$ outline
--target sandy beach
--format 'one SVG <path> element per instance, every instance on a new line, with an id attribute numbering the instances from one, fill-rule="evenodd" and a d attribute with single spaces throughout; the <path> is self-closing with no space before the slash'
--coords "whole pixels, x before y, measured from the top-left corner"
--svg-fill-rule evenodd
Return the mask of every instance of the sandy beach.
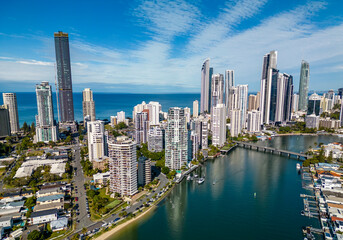
<path id="1" fill-rule="evenodd" d="M 96 238 L 95 239 L 95 240 L 99 240 L 110 239 L 112 235 L 113 235 L 127 226 L 137 220 L 141 218 L 151 211 L 152 210 L 156 208 L 155 204 L 154 206 L 150 207 L 149 209 L 138 216 L 134 218 L 133 218 L 126 222 L 117 226 L 114 228 L 102 234 Z"/>

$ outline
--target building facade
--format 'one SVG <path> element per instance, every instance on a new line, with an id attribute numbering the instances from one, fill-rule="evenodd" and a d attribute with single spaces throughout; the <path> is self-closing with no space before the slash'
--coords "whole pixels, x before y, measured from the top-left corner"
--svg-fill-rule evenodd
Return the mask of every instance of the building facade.
<path id="1" fill-rule="evenodd" d="M 36 85 L 36 91 L 37 105 L 38 115 L 36 115 L 36 142 L 44 142 L 48 143 L 49 141 L 53 141 L 53 142 L 57 141 L 58 137 L 57 133 L 57 129 L 54 118 L 54 114 L 52 96 L 52 91 L 51 87 L 48 82 L 44 82 Z"/>
<path id="2" fill-rule="evenodd" d="M 212 83 L 211 90 L 211 106 L 212 108 L 216 106 L 218 105 L 216 104 L 223 104 L 224 102 L 224 78 L 222 74 L 213 74 L 212 76 L 211 85 Z M 212 109 L 211 110 L 212 112 Z"/>
<path id="3" fill-rule="evenodd" d="M 164 138 L 165 132 L 163 128 L 161 126 L 157 125 L 150 125 L 150 128 L 148 134 L 148 150 L 152 152 L 159 152 L 163 151 L 164 147 Z"/>
<path id="4" fill-rule="evenodd" d="M 201 94 L 200 109 L 200 113 L 204 113 L 205 112 L 209 113 L 210 112 L 211 102 L 211 81 L 212 75 L 210 65 L 210 59 L 206 59 L 202 66 L 201 73 Z"/>
<path id="5" fill-rule="evenodd" d="M 251 110 L 253 111 L 248 111 L 247 118 L 247 131 L 251 133 L 261 132 L 261 119 L 260 112 L 256 110 Z"/>
<path id="6" fill-rule="evenodd" d="M 242 132 L 241 119 L 241 110 L 239 109 L 236 109 L 232 110 L 231 116 L 230 131 L 231 137 L 236 137 Z"/>
<path id="7" fill-rule="evenodd" d="M 2 105 L 1 107 L 0 105 L 0 137 L 5 137 L 10 135 L 11 133 L 10 123 L 9 112 L 7 108 L 7 107 Z"/>
<path id="8" fill-rule="evenodd" d="M 105 124 L 104 121 L 99 120 L 95 121 L 87 122 L 88 143 L 88 147 L 89 159 L 92 162 L 96 160 L 96 159 L 100 159 L 107 155 L 107 139 L 105 133 L 105 127 L 104 129 Z"/>
<path id="9" fill-rule="evenodd" d="M 320 113 L 321 98 L 318 94 L 314 93 L 309 98 L 308 102 L 307 115 L 316 114 L 314 115 L 319 116 L 321 112 Z"/>
<path id="10" fill-rule="evenodd" d="M 8 109 L 10 122 L 11 134 L 14 134 L 20 131 L 19 122 L 18 109 L 17 102 L 17 98 L 15 93 L 3 93 L 3 105 Z"/>
<path id="11" fill-rule="evenodd" d="M 151 160 L 146 158 L 147 157 L 141 156 L 143 157 L 139 157 L 138 162 L 138 185 L 143 186 L 150 183 L 151 181 Z"/>
<path id="12" fill-rule="evenodd" d="M 95 103 L 93 99 L 93 93 L 91 89 L 89 88 L 85 88 L 83 91 L 83 103 L 82 101 L 83 109 L 83 118 L 85 119 L 86 115 L 87 116 L 91 117 L 89 119 L 90 121 L 94 121 L 96 120 L 95 109 Z"/>
<path id="13" fill-rule="evenodd" d="M 309 63 L 303 60 L 301 64 L 300 76 L 299 93 L 299 110 L 302 111 L 306 111 L 307 109 L 308 99 L 309 77 L 310 79 Z"/>
<path id="14" fill-rule="evenodd" d="M 108 145 L 108 152 L 110 159 L 109 167 L 110 169 L 110 188 L 111 192 L 118 193 L 123 196 L 132 196 L 138 192 L 137 183 L 137 166 L 136 147 L 136 143 L 127 137 L 125 136 L 119 136 L 114 141 L 110 141 Z"/>
<path id="15" fill-rule="evenodd" d="M 187 164 L 188 158 L 188 134 L 186 120 L 184 113 L 184 109 L 179 108 L 175 106 L 174 108 L 170 108 L 168 112 L 167 127 L 165 135 L 165 165 L 171 169 L 176 169 L 176 170 L 180 169 L 183 165 Z"/>
<path id="16" fill-rule="evenodd" d="M 215 146 L 219 147 L 223 146 L 226 140 L 226 109 L 224 104 L 218 104 L 213 108 L 212 117 L 212 144 Z"/>
<path id="17" fill-rule="evenodd" d="M 148 112 L 138 112 L 140 113 L 136 113 L 135 122 L 135 140 L 137 144 L 140 144 L 147 143 L 148 139 L 149 123 L 149 119 Z"/>
<path id="18" fill-rule="evenodd" d="M 194 100 L 196 101 L 193 101 L 193 117 L 198 117 L 199 113 L 199 104 L 198 100 Z"/>
<path id="19" fill-rule="evenodd" d="M 68 34 L 61 32 L 54 33 L 55 47 L 56 58 L 57 72 L 58 85 L 59 99 L 59 106 L 60 122 L 70 122 L 74 121 L 74 114 L 73 97 L 72 86 L 71 67 L 70 60 L 69 43 L 69 39 Z"/>

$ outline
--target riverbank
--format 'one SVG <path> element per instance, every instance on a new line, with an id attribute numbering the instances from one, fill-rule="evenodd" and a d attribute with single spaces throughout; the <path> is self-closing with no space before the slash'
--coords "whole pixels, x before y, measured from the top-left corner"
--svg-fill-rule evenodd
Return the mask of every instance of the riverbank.
<path id="1" fill-rule="evenodd" d="M 175 185 L 174 183 L 158 200 L 156 200 L 154 204 L 145 211 L 129 220 L 116 226 L 110 230 L 96 237 L 95 240 L 99 240 L 108 239 L 112 238 L 112 236 L 118 233 L 118 232 L 137 220 L 141 219 L 144 215 L 145 216 L 154 209 L 157 208 L 157 204 L 161 202 L 173 189 Z"/>
<path id="2" fill-rule="evenodd" d="M 118 225 L 112 229 L 102 234 L 96 238 L 94 239 L 97 240 L 102 240 L 109 239 L 115 234 L 127 226 L 134 222 L 138 220 L 149 213 L 152 210 L 156 208 L 156 207 L 154 204 L 153 206 L 149 208 L 149 209 L 142 213 L 138 216 L 131 219 L 126 222 L 119 225 Z"/>

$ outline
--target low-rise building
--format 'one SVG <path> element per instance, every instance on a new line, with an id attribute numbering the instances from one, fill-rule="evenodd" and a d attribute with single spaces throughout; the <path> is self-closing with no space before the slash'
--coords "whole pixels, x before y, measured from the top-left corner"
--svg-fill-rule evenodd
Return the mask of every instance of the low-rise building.
<path id="1" fill-rule="evenodd" d="M 98 185 L 98 184 L 102 185 L 107 184 L 107 183 L 110 179 L 110 172 L 108 171 L 109 172 L 102 173 L 98 173 L 93 175 L 93 179 L 95 184 Z"/>
<path id="2" fill-rule="evenodd" d="M 0 217 L 0 227 L 2 227 L 4 229 L 8 229 L 12 228 L 13 224 L 12 216 L 2 216 L 4 217 Z"/>
<path id="3" fill-rule="evenodd" d="M 36 195 L 39 198 L 40 197 L 52 195 L 61 194 L 63 193 L 61 189 L 59 188 L 61 187 L 56 187 L 52 188 L 42 189 L 37 192 Z"/>
<path id="4" fill-rule="evenodd" d="M 46 204 L 62 202 L 64 201 L 64 194 L 59 194 L 55 195 L 51 195 L 37 198 L 37 204 Z"/>
<path id="5" fill-rule="evenodd" d="M 47 210 L 39 211 L 31 213 L 30 220 L 30 224 L 33 225 L 45 223 L 53 221 L 58 219 L 58 210 L 56 209 L 49 209 L 51 210 Z"/>
<path id="6" fill-rule="evenodd" d="M 57 231 L 66 230 L 68 227 L 68 218 L 66 217 L 61 217 L 56 220 L 51 221 L 50 226 L 52 231 Z"/>
<path id="7" fill-rule="evenodd" d="M 18 213 L 20 212 L 24 205 L 25 201 L 18 201 L 16 202 L 0 203 L 0 216 L 9 215 L 9 214 Z"/>
<path id="8" fill-rule="evenodd" d="M 52 209 L 56 209 L 60 211 L 62 211 L 64 208 L 64 202 L 54 202 L 56 203 L 43 204 L 39 204 L 35 206 L 33 211 L 35 212 L 40 211 Z"/>

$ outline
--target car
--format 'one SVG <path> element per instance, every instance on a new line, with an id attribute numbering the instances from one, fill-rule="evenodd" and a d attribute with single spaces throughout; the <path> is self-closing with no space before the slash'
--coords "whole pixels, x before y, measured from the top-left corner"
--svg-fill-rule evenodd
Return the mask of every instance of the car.
<path id="1" fill-rule="evenodd" d="M 115 220 L 114 218 L 114 222 L 118 221 L 119 219 L 120 221 L 120 218 L 116 218 Z"/>

